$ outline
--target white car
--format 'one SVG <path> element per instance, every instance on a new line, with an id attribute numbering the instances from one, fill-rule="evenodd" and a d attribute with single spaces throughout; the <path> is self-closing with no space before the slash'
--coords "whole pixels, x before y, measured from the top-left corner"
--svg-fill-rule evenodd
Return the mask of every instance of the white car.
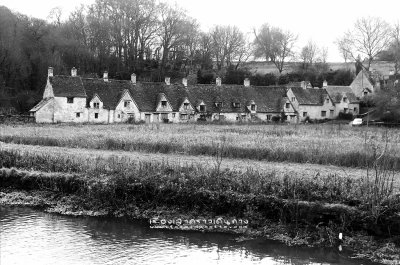
<path id="1" fill-rule="evenodd" d="M 361 126 L 363 124 L 363 120 L 361 118 L 357 118 L 355 119 L 351 122 L 350 123 L 351 126 Z"/>

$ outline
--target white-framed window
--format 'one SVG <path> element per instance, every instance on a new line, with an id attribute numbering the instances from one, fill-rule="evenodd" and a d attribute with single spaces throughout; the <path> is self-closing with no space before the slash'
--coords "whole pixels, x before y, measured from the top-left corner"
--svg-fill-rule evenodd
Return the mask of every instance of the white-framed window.
<path id="1" fill-rule="evenodd" d="M 80 118 L 81 115 L 80 114 L 82 113 L 78 112 L 76 114 L 76 118 Z"/>
<path id="2" fill-rule="evenodd" d="M 233 102 L 233 107 L 236 108 L 240 108 L 240 103 L 238 102 Z"/>
<path id="3" fill-rule="evenodd" d="M 189 103 L 184 103 L 184 107 L 183 105 L 184 110 L 189 110 Z"/>
<path id="4" fill-rule="evenodd" d="M 188 115 L 186 114 L 180 114 L 180 119 L 185 120 L 189 119 L 188 118 Z"/>
<path id="5" fill-rule="evenodd" d="M 98 109 L 99 109 L 100 103 L 98 102 L 94 102 L 93 104 L 93 108 Z"/>
<path id="6" fill-rule="evenodd" d="M 72 97 L 67 97 L 67 103 L 71 104 L 74 103 L 74 98 Z"/>
<path id="7" fill-rule="evenodd" d="M 167 105 L 167 101 L 161 101 L 161 105 L 162 107 L 166 107 Z"/>
<path id="8" fill-rule="evenodd" d="M 126 108 L 130 106 L 130 102 L 132 101 L 126 100 L 128 101 L 124 101 L 124 107 L 126 107 Z"/>
<path id="9" fill-rule="evenodd" d="M 251 104 L 251 109 L 250 107 L 251 111 L 255 111 L 256 109 L 256 105 L 255 104 Z"/>
<path id="10" fill-rule="evenodd" d="M 326 117 L 326 111 L 321 111 L 321 117 Z"/>
<path id="11" fill-rule="evenodd" d="M 287 109 L 290 108 L 290 103 L 286 103 L 286 106 L 285 106 Z"/>
<path id="12" fill-rule="evenodd" d="M 223 106 L 223 102 L 215 102 L 215 106 L 218 108 L 224 107 Z"/>
<path id="13" fill-rule="evenodd" d="M 95 119 L 98 119 L 99 113 L 95 113 L 94 116 Z"/>
<path id="14" fill-rule="evenodd" d="M 204 105 L 200 105 L 199 108 L 200 112 L 205 112 L 206 110 L 206 106 Z"/>

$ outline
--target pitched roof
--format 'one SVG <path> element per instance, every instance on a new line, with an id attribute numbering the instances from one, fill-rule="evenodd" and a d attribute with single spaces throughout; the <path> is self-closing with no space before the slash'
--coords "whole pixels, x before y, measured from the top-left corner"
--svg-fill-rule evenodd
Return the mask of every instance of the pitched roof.
<path id="1" fill-rule="evenodd" d="M 30 112 L 35 112 L 42 108 L 44 106 L 53 99 L 51 98 L 45 98 L 43 99 L 30 110 Z"/>
<path id="2" fill-rule="evenodd" d="M 291 88 L 291 89 L 300 105 L 323 105 L 324 100 L 328 94 L 326 90 L 324 89 L 316 89 L 312 88 L 308 89 L 304 89 L 300 87 L 293 87 L 295 88 Z"/>
<path id="3" fill-rule="evenodd" d="M 48 78 L 52 86 L 54 95 L 56 97 L 86 97 L 85 89 L 84 88 L 80 77 L 62 76 L 53 76 Z"/>
<path id="4" fill-rule="evenodd" d="M 356 97 L 350 86 L 327 86 L 325 88 L 327 92 L 335 104 L 336 103 L 340 103 L 344 95 L 348 99 L 350 103 L 359 103 L 359 101 Z"/>
<path id="5" fill-rule="evenodd" d="M 133 85 L 130 81 L 122 80 L 123 81 L 117 80 L 111 80 L 109 79 L 107 83 L 102 79 L 92 79 L 86 78 L 82 80 L 83 84 L 86 91 L 87 97 L 87 107 L 93 98 L 97 94 L 103 103 L 103 107 L 107 109 L 115 109 L 120 100 L 125 92 L 130 90 Z"/>

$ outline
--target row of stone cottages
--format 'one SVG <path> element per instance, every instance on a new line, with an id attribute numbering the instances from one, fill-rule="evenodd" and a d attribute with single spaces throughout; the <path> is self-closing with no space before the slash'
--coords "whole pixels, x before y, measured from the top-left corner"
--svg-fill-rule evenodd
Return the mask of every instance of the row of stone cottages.
<path id="1" fill-rule="evenodd" d="M 38 123 L 74 122 L 109 123 L 125 122 L 129 119 L 136 121 L 155 122 L 174 122 L 172 123 L 195 121 L 199 119 L 212 120 L 241 121 L 255 120 L 272 121 L 276 116 L 292 123 L 304 121 L 307 117 L 314 119 L 336 118 L 340 112 L 359 113 L 359 104 L 358 99 L 350 86 L 327 86 L 325 82 L 323 89 L 307 87 L 306 83 L 294 84 L 287 86 L 251 86 L 249 80 L 245 80 L 243 85 L 231 85 L 221 84 L 221 78 L 216 78 L 216 84 L 204 85 L 188 85 L 185 77 L 180 84 L 171 84 L 169 78 L 165 78 L 165 82 L 136 82 L 136 75 L 132 73 L 131 80 L 116 80 L 108 79 L 108 73 L 104 73 L 103 78 L 83 78 L 77 75 L 77 70 L 72 67 L 71 76 L 53 76 L 53 70 L 50 66 L 43 98 L 30 112 Z"/>

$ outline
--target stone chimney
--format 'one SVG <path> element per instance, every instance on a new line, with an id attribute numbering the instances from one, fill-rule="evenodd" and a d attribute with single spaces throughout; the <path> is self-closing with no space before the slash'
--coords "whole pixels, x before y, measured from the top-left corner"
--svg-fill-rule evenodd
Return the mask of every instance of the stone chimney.
<path id="1" fill-rule="evenodd" d="M 218 77 L 216 79 L 216 84 L 217 86 L 221 86 L 221 79 L 222 78 Z"/>
<path id="2" fill-rule="evenodd" d="M 188 82 L 187 78 L 183 78 L 182 80 L 182 84 L 186 87 L 187 87 L 187 82 Z"/>
<path id="3" fill-rule="evenodd" d="M 249 78 L 245 78 L 244 81 L 244 85 L 245 87 L 249 87 L 250 86 L 250 82 Z"/>
<path id="4" fill-rule="evenodd" d="M 307 88 L 306 83 L 305 81 L 301 81 L 301 83 L 300 83 L 302 88 L 305 89 Z"/>
<path id="5" fill-rule="evenodd" d="M 103 74 L 103 80 L 106 82 L 108 82 L 108 73 L 106 70 Z"/>
<path id="6" fill-rule="evenodd" d="M 166 85 L 170 85 L 170 77 L 165 77 L 165 83 Z"/>
<path id="7" fill-rule="evenodd" d="M 72 77 L 76 77 L 77 75 L 77 70 L 74 66 L 71 70 L 71 75 Z"/>
<path id="8" fill-rule="evenodd" d="M 53 67 L 49 67 L 48 70 L 48 77 L 52 77 L 53 75 Z"/>
<path id="9" fill-rule="evenodd" d="M 131 80 L 132 84 L 136 84 L 136 75 L 137 74 L 133 73 L 131 75 Z"/>
<path id="10" fill-rule="evenodd" d="M 328 86 L 328 83 L 325 79 L 323 82 L 323 87 L 322 85 L 323 88 Z"/>

